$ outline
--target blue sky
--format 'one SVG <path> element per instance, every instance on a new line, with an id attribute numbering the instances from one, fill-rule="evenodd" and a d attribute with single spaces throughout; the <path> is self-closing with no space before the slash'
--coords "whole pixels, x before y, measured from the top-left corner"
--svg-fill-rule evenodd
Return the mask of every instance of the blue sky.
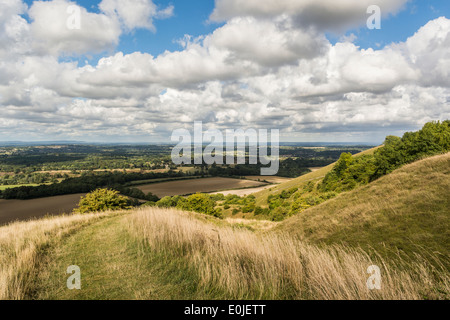
<path id="1" fill-rule="evenodd" d="M 174 14 L 171 18 L 158 20 L 153 21 L 157 32 L 139 29 L 121 36 L 120 43 L 116 50 L 126 53 L 130 53 L 138 51 L 149 53 L 156 56 L 166 51 L 174 51 L 182 49 L 176 41 L 187 35 L 195 37 L 208 34 L 212 32 L 224 23 L 209 23 L 208 19 L 214 8 L 214 0 L 196 0 L 192 1 L 184 0 L 158 0 L 153 2 L 162 9 L 170 5 L 174 5 Z M 84 7 L 91 12 L 99 13 L 98 5 L 102 0 L 76 0 L 77 4 Z M 24 1 L 31 6 L 33 0 Z M 96 58 L 90 62 L 96 63 Z M 97 58 L 102 56 L 98 54 Z"/>
<path id="2" fill-rule="evenodd" d="M 127 34 L 122 35 L 120 43 L 116 50 L 126 53 L 130 53 L 138 51 L 149 53 L 156 56 L 166 51 L 176 51 L 182 49 L 176 41 L 187 35 L 195 37 L 210 34 L 224 23 L 208 22 L 209 18 L 214 8 L 214 0 L 196 0 L 192 1 L 182 0 L 155 0 L 155 4 L 161 8 L 174 5 L 174 14 L 171 18 L 153 21 L 157 32 L 139 29 Z M 381 30 L 368 30 L 365 26 L 347 31 L 346 35 L 354 34 L 358 37 L 354 43 L 364 49 L 370 48 L 379 49 L 393 42 L 404 41 L 429 21 L 442 16 L 450 16 L 450 1 L 444 0 L 410 0 L 404 8 L 396 14 L 383 17 Z M 78 0 L 74 2 L 93 12 L 99 13 L 98 5 L 102 0 Z M 326 34 L 331 43 L 337 42 L 342 35 Z M 27 5 L 31 5 L 34 0 L 26 0 Z M 96 63 L 97 59 L 92 59 L 91 63 Z"/>
<path id="3" fill-rule="evenodd" d="M 222 129 L 253 128 L 280 129 L 282 141 L 309 142 L 313 141 L 381 143 L 386 135 L 402 135 L 405 131 L 416 130 L 428 121 L 450 119 L 450 1 L 433 0 L 359 0 L 354 2 L 323 0 L 120 0 L 79 0 L 75 2 L 91 14 L 82 13 L 82 28 L 75 30 L 67 28 L 69 0 L 3 0 L 0 7 L 0 31 L 0 140 L 78 140 L 106 142 L 132 142 L 169 141 L 173 129 L 190 129 L 195 121 L 202 121 L 206 127 Z M 383 14 L 381 30 L 369 30 L 365 24 L 367 6 L 379 3 Z M 191 36 L 191 42 L 185 48 L 178 42 L 187 35 Z M 159 14 L 172 5 L 174 9 L 171 16 Z M 343 30 L 336 35 L 329 30 Z"/>
<path id="4" fill-rule="evenodd" d="M 423 26 L 429 21 L 442 16 L 450 16 L 450 1 L 444 0 L 412 0 L 407 3 L 406 7 L 397 14 L 393 16 L 386 17 L 382 19 L 382 26 L 381 30 L 370 30 L 363 28 L 347 32 L 347 35 L 353 33 L 358 37 L 356 44 L 363 48 L 372 48 L 376 49 L 394 42 L 404 41 L 415 33 L 419 28 Z"/>

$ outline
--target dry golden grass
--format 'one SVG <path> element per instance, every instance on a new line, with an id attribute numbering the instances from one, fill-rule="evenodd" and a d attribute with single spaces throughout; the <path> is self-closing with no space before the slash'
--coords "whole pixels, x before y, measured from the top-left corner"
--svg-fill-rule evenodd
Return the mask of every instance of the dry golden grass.
<path id="1" fill-rule="evenodd" d="M 11 299 L 9 300 L 23 299 L 31 288 L 38 267 L 39 257 L 43 250 L 51 244 L 58 243 L 64 236 L 86 224 L 104 216 L 104 214 L 89 214 L 87 215 L 80 215 L 64 216 L 33 221 L 16 223 L 0 228 L 0 300 Z"/>
<path id="2" fill-rule="evenodd" d="M 307 210 L 298 215 L 284 221 L 275 228 L 279 231 L 315 243 L 323 243 L 327 244 L 342 243 L 353 246 L 373 247 L 386 256 L 397 249 L 415 259 L 414 252 L 418 252 L 422 255 L 430 253 L 439 256 L 439 260 L 450 267 L 450 199 L 449 195 L 450 185 L 450 152 L 419 161 L 403 167 L 387 175 L 372 183 L 349 192 L 343 193 L 331 200 Z"/>
<path id="3" fill-rule="evenodd" d="M 223 297 L 237 299 L 404 299 L 445 298 L 450 289 L 448 273 L 438 273 L 418 256 L 415 263 L 403 263 L 399 260 L 394 264 L 385 262 L 379 257 L 374 260 L 361 250 L 334 246 L 323 248 L 307 244 L 284 235 L 268 234 L 258 234 L 245 230 L 228 227 L 221 227 L 198 220 L 194 214 L 167 209 L 148 208 L 134 213 L 129 218 L 129 230 L 138 239 L 144 239 L 150 250 L 168 261 L 179 261 L 180 266 L 190 266 L 200 280 L 200 286 L 206 290 L 223 292 Z M 382 269 L 382 290 L 368 290 L 366 283 L 368 279 L 367 268 L 375 264 Z"/>

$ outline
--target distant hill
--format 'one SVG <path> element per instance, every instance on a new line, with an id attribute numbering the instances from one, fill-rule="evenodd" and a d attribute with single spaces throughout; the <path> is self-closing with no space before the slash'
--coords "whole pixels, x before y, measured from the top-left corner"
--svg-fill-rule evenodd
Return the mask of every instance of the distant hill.
<path id="1" fill-rule="evenodd" d="M 391 256 L 397 248 L 401 252 L 413 257 L 415 252 L 424 252 L 435 253 L 443 259 L 447 265 L 450 252 L 450 153 L 422 160 L 405 166 L 383 177 L 372 183 L 341 194 L 335 198 L 305 211 L 286 220 L 277 227 L 277 232 L 285 232 L 316 243 L 334 244 L 341 243 L 354 246 L 360 246 L 365 249 L 373 248 Z M 330 168 L 324 168 L 320 174 L 314 173 L 319 176 L 324 174 Z"/>
<path id="2" fill-rule="evenodd" d="M 60 141 L 34 141 L 30 142 L 24 141 L 0 141 L 0 147 L 17 147 L 36 146 L 42 146 L 61 145 L 65 145 L 82 144 L 86 142 L 78 141 L 66 140 L 62 140 Z"/>

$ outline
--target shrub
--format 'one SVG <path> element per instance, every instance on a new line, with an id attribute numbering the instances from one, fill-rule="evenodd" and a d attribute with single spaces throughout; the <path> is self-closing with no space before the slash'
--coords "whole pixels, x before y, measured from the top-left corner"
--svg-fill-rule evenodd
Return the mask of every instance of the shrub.
<path id="1" fill-rule="evenodd" d="M 243 213 L 249 213 L 254 211 L 255 210 L 255 206 L 252 202 L 251 204 L 249 204 L 243 207 L 242 210 Z"/>
<path id="2" fill-rule="evenodd" d="M 261 215 L 265 212 L 264 211 L 261 207 L 257 206 L 256 208 L 255 206 L 254 214 L 257 215 Z"/>
<path id="3" fill-rule="evenodd" d="M 163 198 L 156 203 L 157 206 L 163 208 L 177 207 L 178 203 L 181 199 L 181 198 L 182 197 L 178 196 L 173 197 L 167 196 Z"/>
<path id="4" fill-rule="evenodd" d="M 216 205 L 215 196 L 213 196 L 206 194 L 197 193 L 186 198 L 181 196 L 165 197 L 156 203 L 156 206 L 160 207 L 165 208 L 175 207 L 179 209 L 189 211 L 193 211 L 210 215 L 220 218 L 222 217 L 222 213 L 220 209 L 216 209 Z"/>
<path id="5" fill-rule="evenodd" d="M 109 189 L 98 189 L 88 194 L 80 200 L 78 207 L 73 211 L 77 213 L 102 212 L 112 210 L 117 210 L 130 209 L 131 207 L 128 198 L 120 195 L 118 191 Z"/>

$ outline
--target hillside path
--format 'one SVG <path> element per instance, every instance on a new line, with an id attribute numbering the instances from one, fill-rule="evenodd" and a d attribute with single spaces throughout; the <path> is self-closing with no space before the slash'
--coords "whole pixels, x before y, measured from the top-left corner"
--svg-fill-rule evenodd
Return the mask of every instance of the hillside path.
<path id="1" fill-rule="evenodd" d="M 103 300 L 132 299 L 150 299 L 154 300 L 170 298 L 163 293 L 164 287 L 154 285 L 153 271 L 149 259 L 143 258 L 142 244 L 132 238 L 127 229 L 127 216 L 121 215 L 119 216 L 109 217 L 94 223 L 65 239 L 58 247 L 50 249 L 46 256 L 46 262 L 41 265 L 36 287 L 36 291 L 31 298 L 35 299 L 70 300 L 85 300 L 99 299 Z M 66 273 L 68 267 L 73 265 L 79 266 L 81 271 L 81 290 L 68 290 L 67 285 L 67 280 L 71 275 Z"/>

